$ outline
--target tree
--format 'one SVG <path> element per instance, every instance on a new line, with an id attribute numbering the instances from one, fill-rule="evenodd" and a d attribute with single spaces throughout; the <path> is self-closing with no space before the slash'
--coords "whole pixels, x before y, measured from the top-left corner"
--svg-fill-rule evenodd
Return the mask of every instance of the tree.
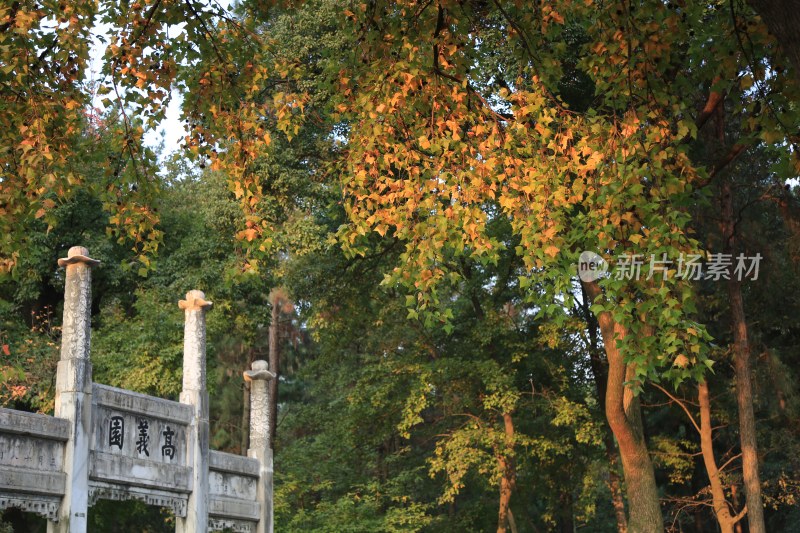
<path id="1" fill-rule="evenodd" d="M 771 34 L 775 36 L 781 50 L 793 67 L 795 76 L 800 82 L 800 39 L 794 30 L 800 23 L 796 9 L 788 2 L 784 0 L 752 0 L 748 2 L 764 21 Z M 730 7 L 734 9 L 734 3 Z"/>
<path id="2" fill-rule="evenodd" d="M 157 218 L 148 205 L 158 190 L 158 180 L 153 178 L 153 152 L 141 146 L 142 121 L 129 118 L 124 107 L 109 104 L 109 113 L 103 113 L 92 107 L 92 96 L 97 88 L 87 81 L 91 32 L 98 9 L 97 2 L 15 1 L 0 6 L 0 62 L 3 66 L 0 72 L 0 130 L 0 174 L 2 181 L 0 188 L 0 229 L 3 236 L 0 242 L 0 274 L 8 275 L 20 257 L 33 252 L 24 229 L 40 219 L 51 229 L 58 221 L 57 207 L 72 200 L 77 192 L 92 188 L 109 216 L 108 224 L 121 240 L 133 247 L 134 256 L 142 259 L 140 266 L 147 270 L 150 259 L 158 247 L 160 233 L 154 228 Z"/>
<path id="3" fill-rule="evenodd" d="M 699 245 L 684 232 L 688 219 L 681 209 L 705 174 L 713 176 L 757 137 L 772 143 L 792 134 L 780 126 L 793 112 L 791 106 L 753 121 L 754 100 L 790 101 L 797 88 L 785 74 L 765 75 L 765 65 L 775 64 L 765 26 L 750 18 L 747 25 L 712 6 L 673 5 L 666 10 L 650 6 L 598 9 L 570 3 L 528 8 L 500 3 L 488 4 L 437 3 L 419 7 L 392 2 L 371 4 L 350 13 L 364 43 L 338 78 L 346 98 L 340 108 L 351 129 L 343 180 L 351 224 L 341 235 L 350 244 L 369 231 L 392 235 L 407 242 L 403 268 L 393 278 L 418 292 L 420 307 L 434 310 L 436 284 L 449 276 L 443 266 L 452 254 L 491 259 L 501 245 L 481 231 L 491 216 L 509 216 L 522 241 L 518 250 L 537 278 L 555 283 L 555 292 L 563 291 L 578 251 L 588 249 L 640 255 L 692 253 Z M 623 384 L 651 379 L 698 379 L 706 367 L 704 329 L 691 320 L 692 298 L 689 286 L 666 282 L 645 284 L 602 283 L 610 291 L 606 300 L 595 300 L 610 366 L 606 411 L 620 448 L 630 497 L 639 498 L 631 507 L 630 528 L 641 532 L 662 529 L 655 479 L 643 436 L 638 431 L 636 399 Z M 703 163 L 686 155 L 690 143 L 718 103 L 718 87 L 734 87 L 743 94 L 753 82 L 759 87 L 758 98 L 742 98 L 733 113 L 747 125 L 737 149 L 703 171 Z M 596 90 L 586 109 L 559 94 L 563 77 L 574 64 Z M 722 34 L 747 34 L 747 49 L 724 45 Z M 577 62 L 564 52 L 577 41 Z M 650 33 L 654 27 L 670 27 L 669 35 Z M 757 511 L 751 518 L 755 528 L 760 521 Z M 765 84 L 782 93 L 764 92 Z M 666 304 L 665 314 L 652 312 Z"/>

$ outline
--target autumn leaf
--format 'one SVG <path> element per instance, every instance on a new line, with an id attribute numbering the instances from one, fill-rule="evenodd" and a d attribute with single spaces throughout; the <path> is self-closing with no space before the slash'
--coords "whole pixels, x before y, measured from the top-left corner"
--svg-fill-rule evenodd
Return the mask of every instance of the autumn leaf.
<path id="1" fill-rule="evenodd" d="M 549 256 L 554 258 L 559 253 L 560 249 L 557 247 L 553 245 L 547 245 L 544 250 L 545 254 Z"/>

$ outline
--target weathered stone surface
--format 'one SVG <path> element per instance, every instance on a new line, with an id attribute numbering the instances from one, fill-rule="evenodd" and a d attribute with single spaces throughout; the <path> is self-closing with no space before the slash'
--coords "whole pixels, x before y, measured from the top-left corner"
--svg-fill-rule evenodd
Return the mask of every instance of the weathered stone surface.
<path id="1" fill-rule="evenodd" d="M 74 392 L 78 392 L 86 394 L 91 394 L 91 386 L 92 366 L 89 359 L 73 358 L 74 359 L 60 360 L 57 364 L 56 391 L 56 395 Z"/>
<path id="2" fill-rule="evenodd" d="M 244 501 L 234 498 L 227 498 L 219 496 L 211 496 L 209 502 L 209 515 L 213 517 L 221 518 L 241 519 L 256 522 L 259 517 L 259 506 L 257 502 L 253 501 Z"/>
<path id="3" fill-rule="evenodd" d="M 187 454 L 191 462 L 193 490 L 189 497 L 187 514 L 185 518 L 179 518 L 176 522 L 176 533 L 193 533 L 208 529 L 209 475 L 209 419 L 208 396 L 206 388 L 206 337 L 205 312 L 211 305 L 201 291 L 194 290 L 187 292 L 186 300 L 179 302 L 179 307 L 185 311 L 183 368 L 183 389 L 180 396 L 180 402 L 191 406 L 193 413 L 189 429 L 190 437 L 187 442 Z"/>
<path id="4" fill-rule="evenodd" d="M 258 502 L 258 493 L 261 467 L 256 459 L 211 450 L 209 458 L 209 530 L 215 531 L 229 528 L 235 531 L 256 531 L 258 522 L 261 516 L 261 506 Z"/>
<path id="5" fill-rule="evenodd" d="M 66 479 L 63 469 L 65 444 L 68 439 L 70 426 L 69 421 L 39 414 L 21 412 L 0 408 L 0 510 L 15 507 L 55 521 L 58 517 L 59 504 L 65 491 Z"/>
<path id="6" fill-rule="evenodd" d="M 0 511 L 10 508 L 18 508 L 24 511 L 36 514 L 50 520 L 56 520 L 58 517 L 58 513 L 61 496 L 27 495 L 22 496 L 11 492 L 0 492 Z"/>
<path id="7" fill-rule="evenodd" d="M 89 506 L 94 505 L 98 500 L 103 499 L 120 501 L 131 500 L 138 500 L 150 505 L 167 508 L 171 510 L 176 517 L 185 517 L 188 495 L 149 488 L 112 484 L 92 481 L 89 488 Z"/>
<path id="8" fill-rule="evenodd" d="M 95 398 L 95 403 L 99 406 L 137 414 L 146 414 L 151 417 L 174 422 L 184 425 L 188 425 L 192 418 L 193 411 L 191 407 L 181 403 L 142 394 L 96 383 L 92 385 Z"/>
<path id="9" fill-rule="evenodd" d="M 258 461 L 251 458 L 219 451 L 211 450 L 209 456 L 209 466 L 211 470 L 240 474 L 256 478 L 259 476 L 259 465 Z"/>
<path id="10" fill-rule="evenodd" d="M 67 258 L 61 258 L 57 260 L 58 267 L 65 267 L 69 265 L 80 263 L 86 264 L 90 266 L 100 265 L 101 261 L 88 257 L 89 252 L 87 248 L 80 246 L 75 246 L 70 248 Z"/>
<path id="11" fill-rule="evenodd" d="M 235 498 L 244 501 L 255 502 L 257 497 L 257 484 L 258 478 L 211 470 L 209 474 L 209 492 L 211 496 L 215 495 Z"/>
<path id="12" fill-rule="evenodd" d="M 209 520 L 209 531 L 218 531 L 229 530 L 238 533 L 250 533 L 255 531 L 255 523 L 247 521 L 212 517 Z"/>
<path id="13" fill-rule="evenodd" d="M 11 433 L 0 433 L 0 467 L 17 467 L 46 472 L 63 472 L 63 459 L 64 443 L 60 441 Z"/>
<path id="14" fill-rule="evenodd" d="M 268 381 L 276 377 L 274 373 L 269 370 L 267 361 L 262 360 L 253 361 L 251 369 L 243 373 L 244 380 L 250 382 L 251 391 L 250 398 L 250 425 L 249 448 L 253 450 L 265 450 L 271 448 L 269 429 L 270 425 L 269 410 Z"/>
<path id="15" fill-rule="evenodd" d="M 116 480 L 125 483 L 145 474 L 143 479 L 154 480 L 156 487 L 160 477 L 168 473 L 160 465 L 168 465 L 184 467 L 175 474 L 183 477 L 169 486 L 170 490 L 184 490 L 192 473 L 189 466 L 187 445 L 191 439 L 190 426 L 193 414 L 193 407 L 175 402 L 102 385 L 94 384 L 94 393 L 92 449 L 95 453 L 96 460 L 102 460 L 103 464 L 92 464 L 92 479 Z M 119 458 L 119 462 L 112 471 L 109 465 Z M 123 461 L 123 457 L 133 461 Z"/>
<path id="16" fill-rule="evenodd" d="M 51 472 L 34 470 L 30 469 L 5 466 L 0 470 L 0 491 L 6 492 L 13 491 L 17 493 L 22 497 L 22 493 L 60 496 L 64 495 L 66 478 L 64 473 L 56 471 Z"/>
<path id="17" fill-rule="evenodd" d="M 100 407 L 96 409 L 92 446 L 93 450 L 116 456 L 125 456 L 142 460 L 147 462 L 186 466 L 188 464 L 186 445 L 188 438 L 188 426 L 150 416 L 148 411 L 137 414 Z"/>
<path id="18" fill-rule="evenodd" d="M 183 376 L 183 391 L 204 391 L 206 382 L 206 340 L 205 311 L 212 306 L 211 302 L 205 300 L 204 292 L 197 290 L 187 292 L 186 299 L 179 302 L 179 307 L 185 310 Z"/>
<path id="19" fill-rule="evenodd" d="M 62 334 L 61 354 L 56 381 L 55 416 L 69 421 L 70 437 L 64 448 L 64 469 L 66 480 L 64 495 L 59 509 L 58 522 L 48 522 L 48 533 L 85 533 L 87 528 L 89 454 L 91 430 L 91 394 L 92 370 L 90 361 L 91 311 L 91 267 L 99 262 L 88 258 L 88 250 L 82 247 L 74 247 L 69 250 L 67 259 L 59 260 L 59 266 L 66 266 L 65 295 Z"/>
<path id="20" fill-rule="evenodd" d="M 252 370 L 244 372 L 244 379 L 251 383 L 250 406 L 250 440 L 248 452 L 248 456 L 257 460 L 259 464 L 259 479 L 257 487 L 257 500 L 261 502 L 259 518 L 256 529 L 256 533 L 272 533 L 274 528 L 273 521 L 273 506 L 272 502 L 273 484 L 272 450 L 269 438 L 269 411 L 268 380 L 275 378 L 275 374 L 269 371 L 267 361 L 259 360 L 253 362 L 251 366 Z"/>
<path id="21" fill-rule="evenodd" d="M 12 507 L 35 513 L 52 520 L 57 519 L 60 500 L 65 491 L 66 476 L 63 472 L 64 449 L 69 433 L 69 422 L 40 414 L 19 412 L 0 408 L 0 510 Z"/>
<path id="22" fill-rule="evenodd" d="M 213 531 L 228 528 L 238 531 L 255 531 L 261 514 L 261 507 L 257 500 L 260 469 L 258 461 L 254 459 L 211 450 L 209 458 L 210 469 L 209 476 L 209 529 Z"/>
<path id="23" fill-rule="evenodd" d="M 91 290 L 91 267 L 100 263 L 88 257 L 88 249 L 77 246 L 71 248 L 68 252 L 68 258 L 58 260 L 59 266 L 66 266 L 65 301 L 62 330 L 61 361 L 76 358 L 88 358 L 90 351 Z"/>
<path id="24" fill-rule="evenodd" d="M 157 488 L 172 491 L 189 493 L 192 489 L 192 472 L 190 468 L 183 466 L 160 463 L 102 452 L 92 451 L 91 456 L 90 479 L 123 485 Z"/>
<path id="25" fill-rule="evenodd" d="M 13 434 L 35 437 L 39 437 L 64 442 L 69 438 L 69 423 L 65 420 L 60 419 L 50 416 L 37 413 L 30 413 L 12 410 L 4 408 L 0 408 L 0 433 Z"/>

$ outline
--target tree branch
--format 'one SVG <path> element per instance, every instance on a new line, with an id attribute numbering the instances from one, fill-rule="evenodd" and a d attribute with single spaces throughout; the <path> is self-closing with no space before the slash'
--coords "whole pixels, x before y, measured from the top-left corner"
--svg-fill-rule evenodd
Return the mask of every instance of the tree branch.
<path id="1" fill-rule="evenodd" d="M 658 389 L 666 395 L 683 409 L 689 418 L 692 424 L 695 428 L 699 434 L 701 431 L 699 426 L 695 420 L 693 416 L 683 402 L 674 396 L 665 389 L 656 383 L 651 384 Z"/>

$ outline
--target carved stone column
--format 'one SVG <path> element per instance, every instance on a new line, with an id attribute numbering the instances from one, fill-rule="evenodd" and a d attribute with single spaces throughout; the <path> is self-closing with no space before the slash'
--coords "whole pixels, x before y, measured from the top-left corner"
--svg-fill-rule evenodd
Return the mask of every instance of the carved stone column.
<path id="1" fill-rule="evenodd" d="M 68 258 L 58 259 L 58 265 L 66 268 L 66 276 L 61 353 L 57 369 L 55 404 L 55 416 L 70 421 L 69 439 L 64 450 L 64 469 L 66 476 L 65 494 L 60 505 L 57 522 L 48 522 L 48 533 L 85 533 L 87 529 L 89 453 L 91 436 L 92 372 L 90 359 L 91 311 L 91 267 L 100 263 L 90 258 L 86 247 L 74 246 L 68 252 Z"/>
<path id="2" fill-rule="evenodd" d="M 194 414 L 190 427 L 191 436 L 187 441 L 187 456 L 193 471 L 192 492 L 188 499 L 186 518 L 176 518 L 176 533 L 205 533 L 208 527 L 209 473 L 209 401 L 206 386 L 206 337 L 205 312 L 213 304 L 205 299 L 204 292 L 197 290 L 187 292 L 186 299 L 179 302 L 179 307 L 185 310 L 183 369 L 183 387 L 180 397 L 181 403 L 194 406 Z"/>
<path id="3" fill-rule="evenodd" d="M 270 421 L 269 410 L 268 381 L 276 377 L 274 373 L 269 371 L 267 361 L 259 360 L 252 363 L 251 370 L 244 372 L 244 379 L 250 383 L 250 433 L 248 457 L 258 459 L 260 467 L 259 483 L 257 491 L 257 495 L 260 506 L 260 518 L 256 529 L 256 533 L 273 533 L 273 457 L 269 434 Z"/>

